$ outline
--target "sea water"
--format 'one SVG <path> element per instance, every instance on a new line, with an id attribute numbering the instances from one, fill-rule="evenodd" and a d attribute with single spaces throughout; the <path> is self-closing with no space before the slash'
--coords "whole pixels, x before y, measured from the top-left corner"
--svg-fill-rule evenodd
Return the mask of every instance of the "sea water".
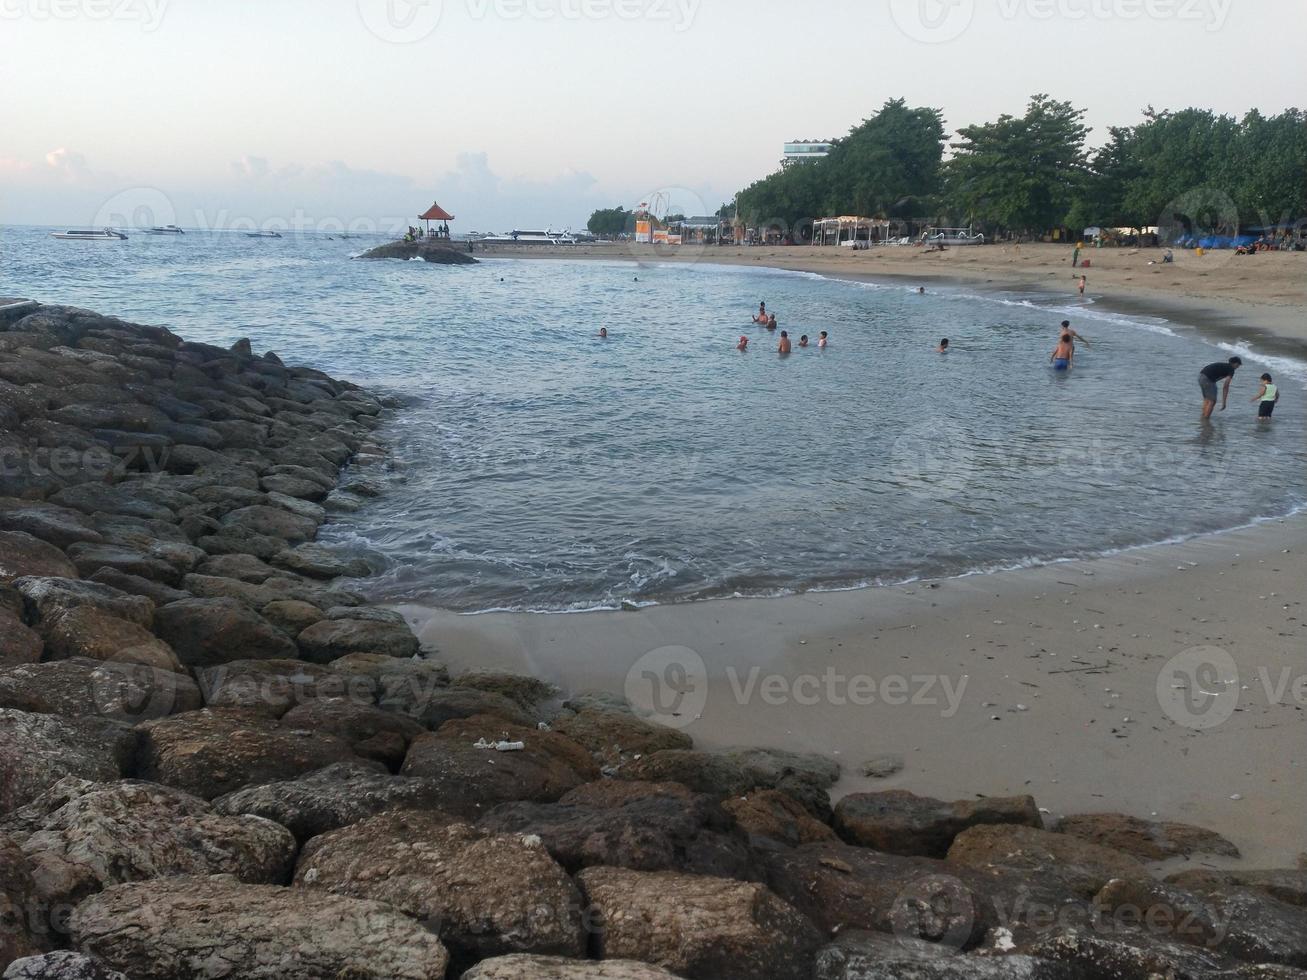
<path id="1" fill-rule="evenodd" d="M 863 283 L 712 263 L 712 250 L 695 264 L 493 259 L 465 268 L 354 259 L 371 242 L 306 235 L 269 240 L 201 233 L 114 243 L 53 242 L 44 228 L 0 231 L 0 291 L 169 326 L 186 338 L 227 345 L 238 339 L 403 399 L 379 434 L 390 445 L 385 494 L 324 528 L 323 540 L 371 557 L 382 573 L 357 585 L 376 599 L 421 600 L 468 612 L 501 609 L 560 611 L 887 583 L 1090 555 L 1237 526 L 1300 509 L 1307 485 L 1304 365 L 1246 350 L 1227 411 L 1202 425 L 1197 372 L 1231 351 L 1174 322 L 1113 314 L 1090 301 L 968 288 Z M 1068 374 L 1053 373 L 1048 362 L 1064 317 L 1091 342 Z M 1251 403 L 1260 373 L 1273 367 L 1283 393 L 1274 425 L 1260 426 Z M 776 354 L 777 336 L 750 322 L 763 300 L 796 346 L 788 358 Z"/>

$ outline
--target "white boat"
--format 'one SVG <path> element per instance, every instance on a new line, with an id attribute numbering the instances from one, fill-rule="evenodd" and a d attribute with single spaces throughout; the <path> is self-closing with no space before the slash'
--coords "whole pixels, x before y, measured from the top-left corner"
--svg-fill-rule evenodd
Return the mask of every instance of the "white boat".
<path id="1" fill-rule="evenodd" d="M 282 239 L 283 235 L 279 232 L 273 231 L 261 231 L 259 232 L 250 232 L 246 233 L 246 237 L 253 238 Z"/>
<path id="2" fill-rule="evenodd" d="M 63 240 L 92 241 L 121 241 L 129 239 L 127 235 L 109 228 L 98 230 L 71 230 L 64 232 L 51 233 L 52 238 Z"/>
<path id="3" fill-rule="evenodd" d="M 146 229 L 145 233 L 151 235 L 184 235 L 185 233 L 181 228 L 175 225 L 168 225 L 166 226 L 157 226 Z"/>
<path id="4" fill-rule="evenodd" d="M 555 232 L 549 229 L 543 231 L 521 230 L 515 230 L 505 235 L 490 235 L 480 240 L 492 244 L 537 244 L 560 245 L 577 245 L 577 239 L 571 235 L 569 231 Z"/>

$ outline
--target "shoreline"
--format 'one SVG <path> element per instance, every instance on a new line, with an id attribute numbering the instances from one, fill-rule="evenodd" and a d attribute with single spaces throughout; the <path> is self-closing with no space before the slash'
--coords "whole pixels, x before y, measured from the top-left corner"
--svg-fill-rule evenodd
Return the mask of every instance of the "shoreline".
<path id="1" fill-rule="evenodd" d="M 687 647 L 703 658 L 707 700 L 701 715 L 683 729 L 708 751 L 747 744 L 834 757 L 846 770 L 831 797 L 879 789 L 902 789 L 942 798 L 1029 792 L 1054 814 L 1110 811 L 1212 827 L 1242 847 L 1245 866 L 1290 866 L 1307 845 L 1300 818 L 1307 792 L 1290 759 L 1285 773 L 1265 768 L 1263 760 L 1283 758 L 1285 732 L 1307 707 L 1287 693 L 1277 705 L 1268 699 L 1261 671 L 1277 683 L 1286 669 L 1296 681 L 1307 669 L 1289 650 L 1302 647 L 1301 603 L 1290 583 L 1307 579 L 1307 515 L 1100 558 L 899 586 L 734 601 L 725 599 L 571 616 L 505 613 L 470 616 L 425 606 L 395 604 L 427 647 L 454 670 L 472 667 L 530 673 L 570 691 L 624 692 L 635 663 L 655 649 Z M 1208 731 L 1195 731 L 1169 717 L 1159 701 L 1159 678 L 1172 656 L 1209 645 L 1228 650 L 1238 664 L 1247 703 L 1228 722 Z M 935 705 L 853 706 L 822 697 L 802 705 L 797 677 L 825 677 L 831 670 L 843 677 L 904 678 L 934 676 Z M 742 699 L 754 666 L 787 680 L 779 702 L 767 703 L 757 685 Z M 863 764 L 885 753 L 903 758 L 905 769 L 886 780 L 861 776 Z M 1113 667 L 1099 674 L 1077 668 L 1108 661 Z M 1229 782 L 1212 785 L 1204 773 L 1227 773 Z M 962 693 L 950 717 L 945 691 Z M 1039 745 L 1038 760 L 1024 754 Z"/>

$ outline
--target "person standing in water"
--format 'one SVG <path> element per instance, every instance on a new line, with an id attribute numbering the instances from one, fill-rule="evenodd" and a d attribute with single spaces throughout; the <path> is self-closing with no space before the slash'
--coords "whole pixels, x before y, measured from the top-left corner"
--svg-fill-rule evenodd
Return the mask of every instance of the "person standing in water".
<path id="1" fill-rule="evenodd" d="M 1225 381 L 1220 396 L 1222 412 L 1227 407 L 1229 391 L 1236 371 L 1243 364 L 1240 357 L 1232 357 L 1226 362 L 1214 362 L 1201 370 L 1199 380 L 1204 402 L 1202 414 L 1204 420 L 1210 419 L 1216 407 L 1218 399 L 1217 382 Z"/>
<path id="2" fill-rule="evenodd" d="M 799 346 L 801 348 L 807 348 L 809 345 L 809 340 L 808 335 L 803 335 L 800 337 Z"/>
<path id="3" fill-rule="evenodd" d="M 1060 335 L 1070 334 L 1073 342 L 1078 342 L 1083 344 L 1089 349 L 1092 345 L 1088 340 L 1072 328 L 1069 320 L 1063 320 L 1060 326 Z"/>
<path id="4" fill-rule="evenodd" d="M 1059 343 L 1050 356 L 1050 361 L 1055 371 L 1069 371 L 1072 365 L 1075 349 L 1071 334 L 1065 332 L 1060 339 Z"/>
<path id="5" fill-rule="evenodd" d="M 607 328 L 601 327 L 598 335 L 600 339 L 608 339 L 608 333 Z"/>
<path id="6" fill-rule="evenodd" d="M 781 354 L 790 354 L 792 349 L 791 342 L 786 331 L 781 331 L 780 338 L 777 350 Z"/>
<path id="7" fill-rule="evenodd" d="M 736 347 L 737 350 L 743 352 L 747 350 L 749 339 L 747 336 L 741 335 L 738 343 Z"/>
<path id="8" fill-rule="evenodd" d="M 768 321 L 768 313 L 767 313 L 765 301 L 760 302 L 759 311 L 753 318 L 753 322 L 760 323 L 765 325 Z"/>
<path id="9" fill-rule="evenodd" d="M 1259 422 L 1268 423 L 1272 422 L 1273 413 L 1279 398 L 1278 386 L 1274 384 L 1272 376 L 1266 372 L 1260 377 L 1261 387 L 1257 395 L 1251 401 L 1259 404 L 1258 416 Z"/>
<path id="10" fill-rule="evenodd" d="M 948 338 L 943 338 L 937 348 L 937 353 L 948 353 L 950 342 Z"/>
<path id="11" fill-rule="evenodd" d="M 775 314 L 773 312 L 768 318 L 765 325 L 768 330 L 777 330 L 778 324 Z"/>
<path id="12" fill-rule="evenodd" d="M 824 350 L 828 345 L 828 335 L 827 331 L 820 331 L 818 347 Z"/>

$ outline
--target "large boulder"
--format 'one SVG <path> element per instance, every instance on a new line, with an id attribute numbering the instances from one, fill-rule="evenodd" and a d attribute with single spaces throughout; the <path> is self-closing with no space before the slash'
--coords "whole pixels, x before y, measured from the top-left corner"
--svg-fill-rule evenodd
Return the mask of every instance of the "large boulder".
<path id="1" fill-rule="evenodd" d="M 6 834 L 0 832 L 0 969 L 6 968 L 13 960 L 38 954 L 49 948 L 51 925 L 46 907 L 39 898 L 30 869 L 17 841 Z"/>
<path id="2" fill-rule="evenodd" d="M 176 516 L 171 509 L 142 499 L 126 488 L 99 483 L 85 483 L 63 489 L 49 498 L 51 503 L 90 515 L 99 513 L 132 517 L 147 520 L 173 521 Z"/>
<path id="3" fill-rule="evenodd" d="M 1114 877 L 1136 877 L 1146 875 L 1146 868 L 1141 862 L 1127 854 L 1068 835 L 1054 833 L 1016 824 L 976 826 L 958 835 L 948 853 L 949 863 L 988 873 L 1000 872 L 1039 875 L 1046 880 L 1056 880 L 1069 889 L 1089 899 Z"/>
<path id="4" fill-rule="evenodd" d="M 152 625 L 154 616 L 154 603 L 144 597 L 131 595 L 102 584 L 67 578 L 23 578 L 14 582 L 13 586 L 23 597 L 31 620 L 38 625 L 46 620 L 74 609 L 87 607 L 147 628 Z"/>
<path id="5" fill-rule="evenodd" d="M 37 629 L 44 639 L 46 659 L 66 659 L 79 658 L 126 664 L 136 664 L 167 672 L 179 672 L 184 669 L 173 648 L 137 623 L 111 614 L 94 606 L 83 605 L 43 617 Z"/>
<path id="6" fill-rule="evenodd" d="M 0 708 L 0 816 L 28 803 L 66 776 L 74 776 L 94 781 L 109 781 L 121 778 L 132 759 L 136 743 L 134 732 L 116 723 L 98 718 L 71 719 Z"/>
<path id="7" fill-rule="evenodd" d="M 558 688 L 552 684 L 534 676 L 510 672 L 479 670 L 473 670 L 461 674 L 453 680 L 454 686 L 469 688 L 501 694 L 516 703 L 529 712 L 533 711 L 540 705 L 557 698 L 559 694 Z"/>
<path id="8" fill-rule="evenodd" d="M 616 768 L 640 756 L 665 750 L 688 750 L 693 748 L 693 741 L 685 733 L 643 720 L 628 712 L 600 710 L 596 708 L 585 708 L 578 711 L 565 712 L 553 722 L 553 729 L 586 747 L 602 766 Z"/>
<path id="9" fill-rule="evenodd" d="M 699 751 L 678 749 L 656 751 L 627 763 L 616 773 L 620 778 L 648 782 L 675 782 L 718 799 L 746 794 L 756 786 L 741 766 L 721 755 Z"/>
<path id="10" fill-rule="evenodd" d="M 321 697 L 292 708 L 283 718 L 283 723 L 293 727 L 333 734 L 347 741 L 360 756 L 380 761 L 395 770 L 402 763 L 412 740 L 427 730 L 413 720 L 346 697 Z"/>
<path id="11" fill-rule="evenodd" d="M 576 743 L 556 733 L 512 724 L 492 715 L 449 721 L 439 731 L 414 738 L 401 774 L 429 779 L 443 787 L 443 806 L 451 812 L 468 817 L 479 816 L 500 803 L 521 800 L 551 803 L 573 788 L 600 776 L 588 752 Z"/>
<path id="12" fill-rule="evenodd" d="M 0 668 L 0 706 L 26 712 L 77 717 L 97 716 L 134 724 L 140 721 L 199 709 L 203 704 L 199 688 L 188 676 L 135 664 L 106 663 L 93 660 L 75 659 L 4 668 Z"/>
<path id="13" fill-rule="evenodd" d="M 646 871 L 673 870 L 743 879 L 750 877 L 750 855 L 742 840 L 731 833 L 731 820 L 714 800 L 678 785 L 615 781 L 586 784 L 566 794 L 557 804 L 507 803 L 497 807 L 479 822 L 481 827 L 495 832 L 529 834 L 542 840 L 554 858 L 572 873 L 586 867 L 605 865 Z"/>
<path id="14" fill-rule="evenodd" d="M 359 558 L 349 558 L 323 546 L 315 544 L 304 544 L 280 553 L 272 558 L 273 564 L 282 569 L 312 578 L 328 580 L 341 577 L 354 578 L 364 578 L 372 572 L 366 560 Z M 265 484 L 270 480 L 286 480 L 295 478 L 282 476 L 264 477 Z M 325 499 L 327 491 L 319 489 L 322 497 L 313 499 Z"/>
<path id="15" fill-rule="evenodd" d="M 1296 869 L 1268 870 L 1220 870 L 1205 868 L 1177 872 L 1167 877 L 1166 882 L 1190 891 L 1203 894 L 1218 894 L 1240 889 L 1249 889 L 1262 892 L 1288 904 L 1307 907 L 1307 860 Z"/>
<path id="16" fill-rule="evenodd" d="M 883 934 L 854 931 L 840 936 L 819 951 L 812 980 L 1087 980 L 1083 974 L 1076 973 L 1067 965 L 1023 955 L 985 956 L 977 955 L 961 956 L 954 950 L 939 945 Z"/>
<path id="17" fill-rule="evenodd" d="M 189 593 L 173 588 L 162 583 L 121 572 L 114 569 L 102 568 L 90 577 L 91 581 L 109 586 L 130 595 L 147 597 L 156 605 L 163 605 L 192 597 Z"/>
<path id="18" fill-rule="evenodd" d="M 1196 854 L 1211 854 L 1236 858 L 1240 856 L 1238 848 L 1228 840 L 1215 832 L 1181 823 L 1148 821 L 1122 814 L 1099 813 L 1067 816 L 1058 821 L 1055 831 L 1127 853 L 1143 861 L 1162 861 L 1175 857 Z"/>
<path id="19" fill-rule="evenodd" d="M 1042 829 L 1043 823 L 1034 801 L 1031 797 L 995 798 L 949 802 L 918 796 L 903 789 L 882 792 L 851 794 L 840 800 L 834 811 L 834 828 L 846 842 L 890 853 L 909 856 L 945 857 L 957 835 L 971 826 L 1013 824 Z"/>
<path id="20" fill-rule="evenodd" d="M 776 980 L 809 980 L 821 934 L 802 914 L 759 884 L 669 872 L 643 872 L 603 867 L 586 869 L 577 878 L 596 920 L 595 946 L 601 958 L 633 959 L 661 966 L 691 980 L 749 980 L 764 976 Z"/>
<path id="21" fill-rule="evenodd" d="M 110 969 L 97 960 L 79 953 L 58 951 L 35 956 L 27 957 L 13 962 L 3 974 L 3 980 L 131 980 L 123 974 Z"/>
<path id="22" fill-rule="evenodd" d="M 467 688 L 439 686 L 441 666 L 438 671 L 424 673 L 406 672 L 379 676 L 379 706 L 384 710 L 400 713 L 412 718 L 428 729 L 438 730 L 450 721 L 475 717 L 497 717 L 505 723 L 527 728 L 534 727 L 538 722 L 514 702 L 500 694 Z M 339 669 L 340 661 L 334 661 L 332 669 Z M 391 661 L 406 665 L 412 661 Z"/>
<path id="23" fill-rule="evenodd" d="M 722 802 L 722 808 L 733 817 L 741 831 L 753 842 L 772 842 L 790 846 L 797 846 L 808 843 L 831 842 L 838 838 L 829 825 L 818 820 L 794 798 L 779 790 L 755 790 L 743 796 L 730 798 Z"/>
<path id="24" fill-rule="evenodd" d="M 0 586 L 8 585 L 18 578 L 33 577 L 78 578 L 78 569 L 59 548 L 25 532 L 0 530 Z"/>
<path id="25" fill-rule="evenodd" d="M 171 645 L 185 665 L 193 667 L 209 667 L 240 660 L 296 659 L 298 651 L 294 643 L 281 631 L 254 612 L 233 599 L 190 599 L 165 606 L 157 610 L 155 628 L 159 636 Z"/>
<path id="26" fill-rule="evenodd" d="M 1101 924 L 1093 927 L 1050 928 L 1020 947 L 1019 953 L 1030 955 L 1042 962 L 1052 962 L 1070 969 L 1072 980 L 1156 980 L 1190 980 L 1281 980 L 1281 975 L 1268 968 L 1250 967 L 1240 971 L 1236 962 L 1214 950 L 1173 941 L 1148 929 L 1130 929 L 1116 923 L 1104 928 Z M 1302 980 L 1298 977 L 1283 977 L 1283 980 Z"/>
<path id="27" fill-rule="evenodd" d="M 390 775 L 378 764 L 359 761 L 336 764 L 294 779 L 250 787 L 217 798 L 213 804 L 216 811 L 228 814 L 256 814 L 286 826 L 302 842 L 390 810 L 439 811 L 443 796 L 441 786 L 428 780 Z"/>
<path id="28" fill-rule="evenodd" d="M 256 505 L 231 511 L 220 520 L 225 527 L 238 527 L 250 533 L 283 540 L 295 544 L 310 541 L 317 535 L 318 522 L 292 513 L 281 508 L 263 505 Z"/>
<path id="29" fill-rule="evenodd" d="M 179 586 L 184 571 L 170 561 L 116 544 L 80 543 L 70 546 L 68 553 L 74 564 L 77 574 L 89 578 L 104 568 L 158 582 L 171 587 Z M 186 557 L 175 556 L 177 561 L 186 562 Z"/>
<path id="30" fill-rule="evenodd" d="M 141 742 L 138 766 L 140 777 L 185 790 L 206 800 L 249 786 L 289 779 L 339 762 L 357 759 L 347 742 L 333 736 L 291 728 L 257 713 L 236 709 L 207 709 L 141 724 Z"/>
<path id="31" fill-rule="evenodd" d="M 12 498 L 0 498 L 0 529 L 13 532 L 24 532 L 60 548 L 64 548 L 81 541 L 97 542 L 103 539 L 87 516 L 78 511 L 50 504 Z"/>
<path id="32" fill-rule="evenodd" d="M 219 815 L 203 800 L 167 787 L 133 781 L 99 784 L 68 777 L 9 817 L 9 826 L 16 829 L 40 897 L 51 904 L 73 905 L 87 896 L 117 883 L 180 875 L 230 874 L 249 883 L 285 884 L 293 869 L 297 843 L 288 830 L 260 817 Z"/>
<path id="33" fill-rule="evenodd" d="M 492 834 L 437 814 L 402 812 L 381 815 L 319 837 L 306 844 L 295 871 L 295 885 L 380 901 L 422 921 L 438 934 L 457 960 L 476 960 L 513 951 L 576 956 L 584 955 L 586 943 L 580 913 L 580 895 L 570 878 L 538 841 L 518 835 Z"/>
<path id="34" fill-rule="evenodd" d="M 0 606 L 0 666 L 8 666 L 35 663 L 41 659 L 44 649 L 44 642 L 38 634 L 25 625 L 22 621 L 12 610 Z"/>
<path id="35" fill-rule="evenodd" d="M 326 977 L 354 980 L 437 980 L 445 976 L 449 958 L 440 940 L 416 922 L 383 904 L 314 891 L 240 883 L 230 876 L 202 878 L 171 878 L 116 886 L 86 900 L 74 912 L 70 921 L 73 943 L 136 980 L 175 980 L 180 977 L 228 976 L 259 980 L 321 980 Z"/>
<path id="36" fill-rule="evenodd" d="M 1307 968 L 1307 909 L 1278 901 L 1265 893 L 1242 889 L 1199 895 L 1168 884 L 1143 877 L 1111 880 L 1095 898 L 1095 904 L 1118 921 L 1145 928 L 1170 940 L 1207 949 L 1253 964 L 1271 964 Z"/>
<path id="37" fill-rule="evenodd" d="M 461 980 L 677 980 L 676 975 L 660 967 L 632 960 L 606 959 L 602 961 L 591 961 L 527 954 L 512 954 L 484 960 L 462 975 Z"/>
<path id="38" fill-rule="evenodd" d="M 421 645 L 408 626 L 402 623 L 380 622 L 363 619 L 327 619 L 314 624 L 300 634 L 297 640 L 304 659 L 325 664 L 352 654 L 377 654 L 400 658 L 411 658 L 417 654 Z"/>

